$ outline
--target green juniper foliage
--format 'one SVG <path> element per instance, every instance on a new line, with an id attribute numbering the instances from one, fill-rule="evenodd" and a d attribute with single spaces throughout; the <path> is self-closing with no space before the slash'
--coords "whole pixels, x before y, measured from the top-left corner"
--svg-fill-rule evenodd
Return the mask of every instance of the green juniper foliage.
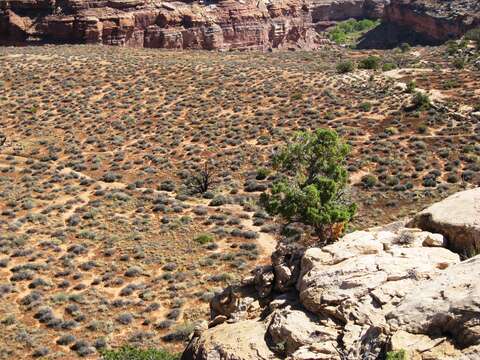
<path id="1" fill-rule="evenodd" d="M 407 360 L 407 355 L 405 350 L 401 350 L 397 351 L 392 351 L 388 352 L 386 356 L 386 360 Z"/>
<path id="2" fill-rule="evenodd" d="M 327 243 L 336 240 L 339 234 L 335 230 L 338 225 L 344 225 L 350 221 L 356 212 L 356 204 L 350 203 L 345 197 L 345 188 L 347 184 L 348 174 L 344 163 L 350 149 L 348 145 L 343 143 L 335 131 L 319 129 L 314 132 L 301 132 L 296 135 L 293 142 L 285 147 L 274 156 L 273 164 L 278 176 L 270 191 L 262 194 L 261 202 L 271 215 L 279 215 L 288 222 L 300 222 L 313 227 L 323 243 Z"/>

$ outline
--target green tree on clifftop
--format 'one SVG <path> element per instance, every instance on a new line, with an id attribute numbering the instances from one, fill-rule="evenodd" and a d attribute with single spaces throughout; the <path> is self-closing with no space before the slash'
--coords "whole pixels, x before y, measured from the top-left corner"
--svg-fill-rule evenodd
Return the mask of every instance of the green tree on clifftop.
<path id="1" fill-rule="evenodd" d="M 345 161 L 350 149 L 348 145 L 343 142 L 335 131 L 319 129 L 313 132 L 301 132 L 295 135 L 294 141 L 283 148 L 274 156 L 273 164 L 278 176 L 270 191 L 262 194 L 261 202 L 267 211 L 272 215 L 278 215 L 288 222 L 299 222 L 312 226 L 322 242 L 327 243 L 335 241 L 342 232 L 345 226 L 352 218 L 356 211 L 356 204 L 349 202 L 345 196 L 345 189 L 348 179 L 348 173 L 345 167 Z"/>

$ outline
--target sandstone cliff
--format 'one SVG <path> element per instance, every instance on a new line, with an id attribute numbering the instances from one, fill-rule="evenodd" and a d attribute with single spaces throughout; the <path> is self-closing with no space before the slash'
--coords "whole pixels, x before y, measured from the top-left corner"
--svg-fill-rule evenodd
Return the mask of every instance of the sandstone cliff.
<path id="1" fill-rule="evenodd" d="M 480 2 L 469 0 L 453 0 L 449 1 L 431 0 L 391 0 L 389 5 L 385 7 L 385 11 L 384 18 L 386 22 L 401 26 L 405 32 L 411 31 L 423 34 L 426 38 L 432 42 L 443 42 L 449 39 L 457 38 L 461 36 L 470 29 L 480 26 Z"/>
<path id="2" fill-rule="evenodd" d="M 420 213 L 411 223 L 399 222 L 387 226 L 349 234 L 336 243 L 322 248 L 313 248 L 303 251 L 296 242 L 283 241 L 272 256 L 272 265 L 257 269 L 252 277 L 245 280 L 243 285 L 229 288 L 211 302 L 212 319 L 207 330 L 198 330 L 183 356 L 183 360 L 304 359 L 382 359 L 387 351 L 405 349 L 411 359 L 478 359 L 480 355 L 480 282 L 480 254 L 466 260 L 448 248 L 459 249 L 462 245 L 478 245 L 478 229 L 480 225 L 480 187 L 454 196 Z M 409 226 L 426 226 L 434 233 Z"/>
<path id="3" fill-rule="evenodd" d="M 268 48 L 299 47 L 306 49 L 315 48 L 324 41 L 317 31 L 329 26 L 334 21 L 352 18 L 379 17 L 383 12 L 383 0 L 280 0 L 276 1 L 264 0 L 229 0 L 201 2 L 167 2 L 159 0 L 9 0 L 1 3 L 0 24 L 0 40 L 4 43 L 23 43 L 34 40 L 67 43 L 89 43 L 138 47 L 181 49 L 255 49 L 264 50 Z"/>
<path id="4" fill-rule="evenodd" d="M 373 34 L 375 47 L 380 41 L 399 42 L 403 36 L 411 40 L 410 34 L 419 34 L 425 41 L 434 43 L 461 36 L 466 31 L 480 24 L 480 3 L 472 0 L 456 0 L 447 2 L 435 0 L 222 0 L 178 1 L 168 2 L 160 0 L 3 0 L 0 4 L 0 44 L 21 44 L 39 42 L 79 43 L 175 49 L 248 49 L 265 50 L 271 48 L 294 48 L 313 49 L 327 42 L 321 32 L 335 22 L 352 18 L 383 18 L 388 29 Z M 392 25 L 401 29 L 400 33 L 391 29 Z"/>

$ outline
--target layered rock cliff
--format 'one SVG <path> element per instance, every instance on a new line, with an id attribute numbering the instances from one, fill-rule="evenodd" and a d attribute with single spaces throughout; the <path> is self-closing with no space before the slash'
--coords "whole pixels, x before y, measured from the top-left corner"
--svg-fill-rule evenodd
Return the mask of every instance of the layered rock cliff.
<path id="1" fill-rule="evenodd" d="M 3 0 L 0 4 L 0 44 L 22 44 L 36 42 L 80 43 L 175 49 L 262 49 L 291 47 L 307 49 L 315 48 L 327 42 L 321 31 L 338 21 L 354 18 L 383 18 L 387 24 L 401 27 L 403 33 L 418 33 L 428 41 L 439 42 L 462 35 L 465 31 L 480 24 L 480 3 L 472 0 L 441 1 L 437 0 L 222 0 L 178 1 L 168 2 L 160 0 Z M 378 37 L 392 37 L 393 32 L 389 30 Z"/>
<path id="2" fill-rule="evenodd" d="M 1 3 L 0 24 L 0 40 L 4 43 L 23 43 L 34 40 L 67 43 L 81 43 L 176 49 L 260 49 L 288 47 L 314 48 L 324 41 L 317 31 L 329 26 L 332 22 L 352 18 L 379 17 L 383 12 L 383 0 L 237 0 L 229 0 L 201 2 L 167 2 L 159 0 L 9 0 Z"/>
<path id="3" fill-rule="evenodd" d="M 336 243 L 322 248 L 301 249 L 298 242 L 283 241 L 272 256 L 272 265 L 259 268 L 241 285 L 229 288 L 211 302 L 212 319 L 207 330 L 198 330 L 183 355 L 183 360 L 312 359 L 382 359 L 389 350 L 406 350 L 409 359 L 480 359 L 480 285 L 478 281 L 480 274 L 480 242 L 477 234 L 480 227 L 480 187 L 456 195 L 422 212 L 409 223 L 400 222 L 381 227 L 349 234 Z M 469 259 L 449 249 L 473 248 Z M 413 226 L 427 227 L 433 233 Z"/>
<path id="4" fill-rule="evenodd" d="M 454 39 L 461 36 L 470 29 L 480 26 L 480 2 L 472 0 L 452 0 L 448 1 L 434 0 L 391 0 L 388 6 L 385 7 L 384 20 L 388 23 L 394 24 L 402 27 L 405 32 L 411 31 L 420 33 L 433 43 L 440 43 L 450 39 Z"/>

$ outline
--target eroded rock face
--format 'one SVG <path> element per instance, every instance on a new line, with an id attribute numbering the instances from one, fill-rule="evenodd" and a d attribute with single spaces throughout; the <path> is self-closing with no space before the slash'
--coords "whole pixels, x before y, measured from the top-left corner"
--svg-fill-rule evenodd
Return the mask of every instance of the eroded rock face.
<path id="1" fill-rule="evenodd" d="M 210 4 L 190 2 L 165 2 L 158 0 L 13 0 L 0 3 L 0 41 L 4 43 L 24 43 L 30 40 L 38 40 L 68 43 L 80 43 L 176 49 L 250 49 L 265 50 L 269 48 L 294 48 L 313 49 L 328 41 L 316 31 L 331 25 L 332 21 L 345 20 L 351 18 L 379 17 L 383 12 L 383 0 L 278 0 L 272 1 L 258 0 L 224 0 Z"/>
<path id="2" fill-rule="evenodd" d="M 265 338 L 265 334 L 267 330 L 265 323 L 257 320 L 245 320 L 230 324 L 221 324 L 204 332 L 201 337 L 193 338 L 189 346 L 183 355 L 183 359 L 200 359 L 205 360 L 210 359 L 221 360 L 248 360 L 269 359 L 274 358 L 274 354 L 267 345 Z"/>
<path id="3" fill-rule="evenodd" d="M 222 324 L 206 331 L 199 337 L 194 338 L 183 356 L 183 360 L 238 359 L 274 359 L 285 358 L 290 360 L 311 359 L 376 359 L 385 348 L 396 350 L 406 349 L 411 359 L 477 359 L 480 354 L 480 255 L 462 262 L 459 255 L 444 247 L 445 239 L 443 235 L 405 226 L 404 221 L 389 226 L 351 233 L 342 238 L 338 242 L 322 248 L 309 248 L 301 257 L 295 290 L 290 287 L 272 287 L 277 276 L 286 278 L 279 259 L 284 258 L 286 268 L 292 267 L 291 259 L 282 250 L 274 256 L 276 266 L 262 268 L 248 282 L 248 289 L 257 288 L 264 302 L 268 287 L 269 299 L 266 304 L 255 307 L 253 318 L 247 309 L 229 313 Z M 463 216 L 463 223 L 473 216 L 476 206 L 457 214 L 457 221 Z M 244 349 L 235 358 L 231 337 L 234 332 L 236 350 Z M 256 345 L 252 346 L 252 334 L 258 337 Z M 470 192 L 454 198 L 473 197 Z M 445 212 L 451 209 L 442 207 Z M 260 286 L 263 280 L 266 287 Z"/>
<path id="4" fill-rule="evenodd" d="M 454 251 L 464 256 L 468 257 L 476 253 L 480 248 L 480 188 L 473 189 L 458 193 L 440 202 L 435 204 L 416 215 L 410 224 L 412 226 L 443 234 L 447 239 L 447 246 Z"/>
<path id="5" fill-rule="evenodd" d="M 449 39 L 456 38 L 462 35 L 468 30 L 476 27 L 480 25 L 480 3 L 475 0 L 452 0 L 448 1 L 430 0 L 390 0 L 389 4 L 385 7 L 385 21 L 396 24 L 427 36 L 432 42 L 443 42 Z"/>
<path id="6" fill-rule="evenodd" d="M 449 336 L 454 339 L 456 344 L 462 348 L 467 348 L 473 345 L 480 345 L 480 284 L 478 280 L 480 276 L 480 256 L 476 256 L 459 264 L 444 272 L 430 282 L 422 284 L 421 288 L 417 286 L 406 296 L 395 310 L 390 312 L 386 317 L 389 325 L 392 329 L 401 329 L 413 334 L 427 334 L 441 336 Z"/>

